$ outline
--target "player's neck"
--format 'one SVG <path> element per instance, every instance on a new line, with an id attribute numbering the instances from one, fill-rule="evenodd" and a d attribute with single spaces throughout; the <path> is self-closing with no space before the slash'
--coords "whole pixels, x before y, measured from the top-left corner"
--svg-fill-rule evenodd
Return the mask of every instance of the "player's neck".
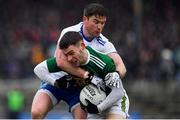
<path id="1" fill-rule="evenodd" d="M 95 37 L 91 37 L 93 36 L 89 34 L 88 29 L 87 29 L 83 26 L 82 32 L 83 38 L 87 41 L 91 42 L 94 38 Z"/>
<path id="2" fill-rule="evenodd" d="M 88 50 L 86 49 L 84 49 L 83 54 L 84 54 L 84 58 L 82 59 L 84 59 L 84 63 L 81 65 L 86 65 L 89 61 L 89 59 L 90 55 Z"/>

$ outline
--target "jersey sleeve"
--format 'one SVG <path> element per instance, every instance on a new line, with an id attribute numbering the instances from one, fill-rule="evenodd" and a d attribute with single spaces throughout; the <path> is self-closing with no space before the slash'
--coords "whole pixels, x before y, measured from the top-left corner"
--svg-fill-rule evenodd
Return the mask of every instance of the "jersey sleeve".
<path id="1" fill-rule="evenodd" d="M 111 90 L 112 89 L 110 93 L 103 102 L 101 102 L 98 106 L 99 111 L 101 112 L 113 106 L 113 104 L 117 102 L 119 100 L 125 95 L 125 91 L 120 88 L 118 88 L 111 86 Z"/>
<path id="2" fill-rule="evenodd" d="M 50 73 L 54 72 L 58 72 L 62 70 L 57 66 L 56 59 L 55 57 L 52 58 L 50 58 L 46 60 L 47 64 L 47 67 Z"/>
<path id="3" fill-rule="evenodd" d="M 40 77 L 38 78 L 52 85 L 54 85 L 55 79 L 52 77 L 50 72 L 49 72 L 46 60 L 40 63 L 34 68 L 34 73 L 38 76 L 36 77 Z"/>
<path id="4" fill-rule="evenodd" d="M 67 31 L 67 29 L 63 29 L 61 33 L 60 32 L 60 36 L 57 43 L 58 45 L 62 37 Z"/>
<path id="5" fill-rule="evenodd" d="M 58 45 L 62 37 L 66 32 L 71 31 L 76 31 L 76 32 L 80 31 L 80 26 L 82 26 L 82 22 L 81 22 L 77 24 L 66 28 L 64 28 L 60 34 L 60 36 L 57 43 Z"/>
<path id="6" fill-rule="evenodd" d="M 51 58 L 49 59 L 48 59 L 40 63 L 34 68 L 34 72 L 37 76 L 38 78 L 44 81 L 49 84 L 54 85 L 55 80 L 67 74 L 61 72 L 60 73 L 61 69 L 57 67 L 56 61 L 55 58 Z M 58 71 L 58 75 L 57 73 Z"/>

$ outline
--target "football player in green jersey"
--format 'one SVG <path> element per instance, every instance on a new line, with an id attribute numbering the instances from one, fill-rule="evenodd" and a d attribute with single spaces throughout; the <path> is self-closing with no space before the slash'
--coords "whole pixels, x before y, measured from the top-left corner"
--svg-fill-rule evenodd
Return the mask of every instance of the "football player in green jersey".
<path id="1" fill-rule="evenodd" d="M 101 103 L 96 106 L 89 101 L 87 102 L 89 103 L 86 109 L 88 113 L 92 114 L 96 114 L 97 115 L 93 115 L 93 116 L 97 116 L 105 115 L 106 113 L 106 118 L 111 119 L 124 119 L 128 116 L 127 112 L 129 104 L 127 103 L 128 99 L 125 91 L 123 87 L 119 73 L 116 70 L 115 64 L 113 60 L 108 56 L 102 53 L 101 53 L 90 47 L 85 45 L 80 34 L 76 32 L 71 31 L 73 32 L 68 32 L 64 34 L 64 35 L 61 39 L 59 45 L 60 48 L 63 52 L 67 59 L 71 64 L 75 66 L 79 66 L 84 69 L 92 73 L 101 78 L 103 78 L 103 80 L 99 81 L 97 81 L 93 84 L 99 85 L 103 89 L 104 89 L 107 94 L 107 96 L 105 100 Z M 113 78 L 115 81 L 119 81 L 119 83 L 118 87 L 115 87 L 108 84 Z M 95 113 L 99 113 L 101 114 L 97 114 Z M 123 105 L 122 103 L 123 100 Z"/>

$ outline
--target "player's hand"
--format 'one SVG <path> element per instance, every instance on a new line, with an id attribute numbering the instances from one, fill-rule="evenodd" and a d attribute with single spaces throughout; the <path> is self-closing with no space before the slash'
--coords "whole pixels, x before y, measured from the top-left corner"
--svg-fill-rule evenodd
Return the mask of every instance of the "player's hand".
<path id="1" fill-rule="evenodd" d="M 96 85 L 103 80 L 103 79 L 95 75 L 90 73 L 88 78 L 86 79 L 90 81 L 90 83 L 92 83 Z"/>
<path id="2" fill-rule="evenodd" d="M 72 75 L 66 75 L 60 78 L 55 81 L 54 86 L 58 88 L 67 88 L 72 85 L 74 85 L 74 81 L 71 76 Z"/>
<path id="3" fill-rule="evenodd" d="M 96 86 L 98 89 L 99 93 L 101 93 L 101 85 L 100 85 L 103 80 L 103 79 L 97 76 L 90 73 L 89 76 L 90 77 L 86 79 L 90 79 L 89 80 L 92 84 L 96 85 Z"/>
<path id="4" fill-rule="evenodd" d="M 72 78 L 75 82 L 75 86 L 82 87 L 87 85 L 91 83 L 90 82 L 88 79 L 85 79 L 78 77 L 72 75 Z"/>
<path id="5" fill-rule="evenodd" d="M 119 73 L 117 72 L 111 72 L 113 73 L 109 73 L 105 76 L 104 81 L 105 79 L 105 84 L 108 85 L 113 86 L 119 88 L 121 83 L 121 79 Z"/>
<path id="6" fill-rule="evenodd" d="M 89 100 L 85 99 L 87 101 L 88 105 L 86 107 L 86 111 L 91 114 L 95 114 L 99 113 L 97 106 L 91 103 Z"/>

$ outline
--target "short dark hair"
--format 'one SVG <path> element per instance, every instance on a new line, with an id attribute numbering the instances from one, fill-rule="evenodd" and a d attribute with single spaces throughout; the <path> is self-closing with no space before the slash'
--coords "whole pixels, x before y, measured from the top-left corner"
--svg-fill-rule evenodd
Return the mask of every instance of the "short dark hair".
<path id="1" fill-rule="evenodd" d="M 69 31 L 70 32 L 66 32 L 61 39 L 59 43 L 59 48 L 61 49 L 65 49 L 69 47 L 71 45 L 76 45 L 79 41 L 83 40 L 83 39 L 79 32 Z"/>
<path id="2" fill-rule="evenodd" d="M 98 3 L 90 3 L 92 4 L 88 4 L 84 9 L 83 15 L 87 17 L 94 16 L 92 15 L 99 16 L 105 16 L 106 17 L 107 16 L 107 12 L 104 6 Z"/>

